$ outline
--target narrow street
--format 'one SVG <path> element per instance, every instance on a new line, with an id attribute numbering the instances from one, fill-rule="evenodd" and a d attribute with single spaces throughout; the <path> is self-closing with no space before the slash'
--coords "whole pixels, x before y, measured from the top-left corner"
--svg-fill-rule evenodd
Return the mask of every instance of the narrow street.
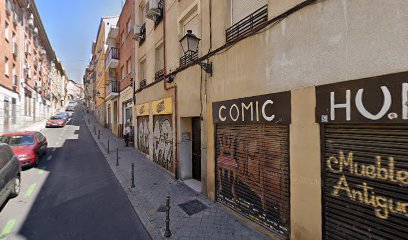
<path id="1" fill-rule="evenodd" d="M 26 169 L 22 172 L 22 188 L 19 196 L 8 201 L 0 212 L 0 239 L 17 239 L 103 239 L 151 239 L 139 219 L 129 202 L 127 197 L 93 139 L 80 114 L 74 113 L 69 123 L 63 128 L 49 128 L 42 131 L 48 140 L 48 150 L 47 155 L 43 157 L 38 167 Z"/>

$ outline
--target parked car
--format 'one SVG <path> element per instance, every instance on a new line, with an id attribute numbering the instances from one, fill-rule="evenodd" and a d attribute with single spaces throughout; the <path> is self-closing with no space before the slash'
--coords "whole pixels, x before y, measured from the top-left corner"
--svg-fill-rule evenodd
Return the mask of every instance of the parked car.
<path id="1" fill-rule="evenodd" d="M 57 116 L 60 116 L 63 117 L 67 122 L 70 116 L 71 115 L 67 112 L 60 112 L 60 114 L 59 112 Z"/>
<path id="2" fill-rule="evenodd" d="M 58 115 L 57 116 L 53 116 L 48 119 L 46 123 L 46 128 L 51 127 L 63 127 L 65 126 L 67 121 L 65 117 L 66 116 Z"/>
<path id="3" fill-rule="evenodd" d="M 10 147 L 6 144 L 0 142 L 0 206 L 2 206 L 8 198 L 12 198 L 18 196 L 20 192 L 21 180 L 21 168 L 19 162 L 17 158 Z"/>
<path id="4" fill-rule="evenodd" d="M 68 105 L 65 110 L 68 112 L 69 111 L 73 112 L 74 110 L 74 106 Z"/>
<path id="5" fill-rule="evenodd" d="M 46 137 L 39 132 L 17 132 L 15 133 L 11 133 L 5 134 L 0 136 L 0 142 L 8 144 L 11 148 L 18 159 L 22 167 L 29 166 L 37 166 L 42 156 L 46 154 L 47 150 L 48 143 Z"/>

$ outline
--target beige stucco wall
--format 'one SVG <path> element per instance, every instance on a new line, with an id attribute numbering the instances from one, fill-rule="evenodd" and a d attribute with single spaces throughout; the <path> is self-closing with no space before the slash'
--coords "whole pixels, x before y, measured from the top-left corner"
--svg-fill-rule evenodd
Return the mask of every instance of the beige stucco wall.
<path id="1" fill-rule="evenodd" d="M 177 74 L 172 86 L 177 85 L 177 118 L 199 116 L 201 111 L 201 100 L 203 108 L 202 137 L 203 167 L 206 179 L 203 180 L 203 192 L 214 201 L 215 191 L 214 131 L 212 121 L 212 102 L 286 91 L 292 91 L 292 123 L 290 127 L 291 209 L 291 238 L 296 239 L 321 239 L 320 138 L 319 127 L 314 120 L 315 99 L 313 86 L 408 70 L 408 46 L 406 42 L 408 36 L 408 1 L 402 0 L 385 1 L 381 0 L 361 0 L 357 1 L 337 0 L 319 0 L 314 3 L 261 31 L 256 35 L 243 40 L 210 58 L 213 64 L 213 77 L 203 72 L 202 80 L 199 66 L 191 67 Z M 188 9 L 197 4 L 200 21 L 200 55 L 205 55 L 210 47 L 209 36 L 209 0 L 202 0 L 197 3 L 192 0 L 177 1 L 171 6 L 167 6 L 166 40 L 167 70 L 176 70 L 180 55 L 179 41 L 180 37 L 179 22 Z M 229 1 L 212 1 L 212 50 L 225 45 L 225 30 L 230 26 Z M 162 40 L 160 25 L 154 32 L 152 22 L 148 20 L 148 38 L 141 48 L 139 55 L 147 59 L 148 80 L 154 76 L 154 47 Z M 174 90 L 167 91 L 163 90 L 163 81 L 137 93 L 137 105 L 168 97 L 174 97 Z M 269 0 L 269 20 L 303 1 L 301 0 Z M 179 142 L 181 138 L 181 131 L 178 131 Z M 151 131 L 154 124 L 150 121 Z"/>
<path id="2" fill-rule="evenodd" d="M 321 178 L 320 137 L 319 124 L 315 123 L 315 109 L 316 103 L 314 86 L 291 91 L 292 121 L 290 128 L 290 178 L 291 234 L 291 239 L 312 240 L 321 239 L 321 231 L 322 227 L 321 222 Z"/>

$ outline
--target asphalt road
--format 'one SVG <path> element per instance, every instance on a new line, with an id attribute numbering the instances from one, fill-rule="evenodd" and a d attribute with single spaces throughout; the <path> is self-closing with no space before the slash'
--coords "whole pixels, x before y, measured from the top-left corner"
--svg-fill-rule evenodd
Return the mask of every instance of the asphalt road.
<path id="1" fill-rule="evenodd" d="M 24 170 L 22 174 L 22 187 L 20 195 L 16 198 L 9 200 L 2 208 L 0 214 L 0 240 L 7 239 L 51 240 L 73 239 L 77 240 L 82 239 L 118 239 L 122 240 L 131 239 L 143 240 L 150 238 L 133 209 L 125 193 L 121 187 L 92 137 L 82 118 L 81 114 L 76 112 L 68 125 L 63 128 L 45 129 L 41 132 L 48 138 L 48 152 L 38 167 Z"/>

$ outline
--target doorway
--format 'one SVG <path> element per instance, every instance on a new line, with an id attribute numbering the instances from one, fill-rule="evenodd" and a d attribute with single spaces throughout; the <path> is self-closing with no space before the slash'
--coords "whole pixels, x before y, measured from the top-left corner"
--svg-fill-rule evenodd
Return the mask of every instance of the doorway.
<path id="1" fill-rule="evenodd" d="M 201 121 L 200 117 L 196 117 L 192 118 L 192 178 L 201 181 Z"/>

